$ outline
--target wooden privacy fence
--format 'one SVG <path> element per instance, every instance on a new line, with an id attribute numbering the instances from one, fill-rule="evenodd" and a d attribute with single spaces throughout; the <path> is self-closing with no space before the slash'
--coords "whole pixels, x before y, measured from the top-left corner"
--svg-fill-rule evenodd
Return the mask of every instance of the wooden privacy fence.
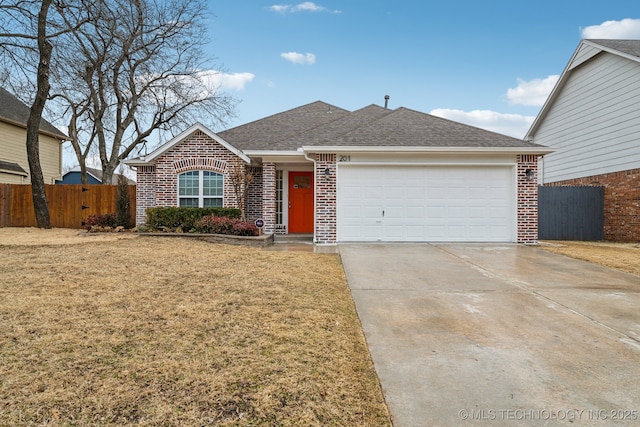
<path id="1" fill-rule="evenodd" d="M 604 187 L 592 186 L 579 187 L 575 186 L 540 186 L 538 193 L 538 237 L 542 240 L 564 240 L 595 241 L 604 239 Z"/>
<path id="2" fill-rule="evenodd" d="M 52 228 L 81 228 L 86 220 L 90 215 L 112 213 L 116 212 L 116 203 L 117 185 L 107 185 L 96 184 L 92 185 L 45 185 Z M 33 206 L 31 185 L 0 184 L 0 227 L 36 227 L 36 221 Z M 136 189 L 135 185 L 129 185 L 129 195 L 131 214 L 131 223 L 135 225 L 135 197 Z"/>

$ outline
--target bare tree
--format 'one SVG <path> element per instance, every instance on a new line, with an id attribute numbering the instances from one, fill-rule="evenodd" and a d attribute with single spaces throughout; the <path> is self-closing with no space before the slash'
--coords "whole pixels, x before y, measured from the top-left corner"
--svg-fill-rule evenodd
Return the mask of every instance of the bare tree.
<path id="1" fill-rule="evenodd" d="M 57 123 L 64 123 L 66 127 L 85 182 L 87 161 L 90 156 L 98 155 L 103 172 L 103 182 L 111 183 L 114 172 L 122 160 L 140 150 L 148 140 L 157 141 L 173 136 L 173 131 L 201 120 L 209 125 L 224 123 L 234 112 L 235 100 L 219 92 L 220 80 L 203 51 L 206 41 L 207 0 L 14 0 L 8 6 L 0 2 L 0 37 L 4 36 L 0 61 L 0 80 L 9 80 L 14 89 L 26 86 L 35 93 L 37 71 L 28 64 L 37 63 L 36 6 L 46 3 L 56 9 L 55 20 L 49 19 L 49 25 L 56 33 L 46 35 L 46 40 L 53 49 L 48 63 L 51 88 L 46 110 L 55 113 Z M 24 42 L 11 31 L 16 22 L 14 14 L 25 22 L 22 33 L 30 43 Z M 5 40 L 31 48 L 23 55 Z M 17 90 L 19 95 L 30 91 Z"/>
<path id="2" fill-rule="evenodd" d="M 59 103 L 66 118 L 73 148 L 82 171 L 85 167 L 87 155 L 96 150 L 101 162 L 104 183 L 111 183 L 114 172 L 122 160 L 128 157 L 148 139 L 199 120 L 223 123 L 225 118 L 233 114 L 234 100 L 220 93 L 214 71 L 206 71 L 208 62 L 201 51 L 206 42 L 206 0 L 168 0 L 160 2 L 148 0 L 100 0 L 92 10 L 91 22 L 66 36 L 65 49 L 57 53 L 66 57 L 65 66 L 56 76 L 54 96 Z M 66 24 L 70 27 L 79 18 L 75 17 Z"/>
<path id="3" fill-rule="evenodd" d="M 1 20 L 0 37 L 3 41 L 2 46 L 3 53 L 9 56 L 8 60 L 16 63 L 22 58 L 35 54 L 37 58 L 36 83 L 36 90 L 31 106 L 26 126 L 26 148 L 32 187 L 32 196 L 37 226 L 41 228 L 51 228 L 48 204 L 46 196 L 44 179 L 39 156 L 39 132 L 42 115 L 49 92 L 50 86 L 49 80 L 51 59 L 53 46 L 50 40 L 58 35 L 49 33 L 49 10 L 54 0 L 43 0 L 39 2 L 25 1 L 0 5 L 0 11 L 3 15 Z M 25 74 L 29 74 L 29 70 L 24 70 Z"/>
<path id="4" fill-rule="evenodd" d="M 246 202 L 250 183 L 253 181 L 253 174 L 236 165 L 236 167 L 228 174 L 233 188 L 237 206 L 241 213 L 241 220 L 246 222 Z"/>

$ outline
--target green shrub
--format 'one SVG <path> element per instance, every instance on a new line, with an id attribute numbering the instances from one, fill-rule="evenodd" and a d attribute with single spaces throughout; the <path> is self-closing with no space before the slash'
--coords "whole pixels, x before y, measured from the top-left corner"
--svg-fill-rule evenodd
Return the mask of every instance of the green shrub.
<path id="1" fill-rule="evenodd" d="M 240 218 L 240 210 L 233 208 L 200 208 L 178 207 L 155 207 L 146 209 L 146 225 L 152 229 L 160 229 L 164 228 L 172 230 L 180 229 L 188 232 L 195 229 L 195 223 L 204 216 L 211 216 L 231 218 Z"/>
<path id="2" fill-rule="evenodd" d="M 118 175 L 116 198 L 116 217 L 117 225 L 127 228 L 131 228 L 131 210 L 129 194 L 129 185 L 127 179 L 123 174 Z"/>
<path id="3" fill-rule="evenodd" d="M 210 215 L 200 218 L 195 224 L 195 231 L 199 233 L 222 234 L 242 236 L 255 236 L 259 235 L 259 229 L 254 224 L 248 223 L 236 218 L 220 217 Z"/>

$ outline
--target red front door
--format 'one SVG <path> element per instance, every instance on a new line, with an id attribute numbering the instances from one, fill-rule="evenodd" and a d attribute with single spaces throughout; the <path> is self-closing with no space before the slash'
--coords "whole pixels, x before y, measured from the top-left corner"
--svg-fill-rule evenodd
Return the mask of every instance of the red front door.
<path id="1" fill-rule="evenodd" d="M 313 233 L 314 229 L 313 223 L 314 217 L 314 195 L 313 172 L 289 172 L 288 198 L 289 202 L 288 207 L 288 220 L 290 233 Z"/>

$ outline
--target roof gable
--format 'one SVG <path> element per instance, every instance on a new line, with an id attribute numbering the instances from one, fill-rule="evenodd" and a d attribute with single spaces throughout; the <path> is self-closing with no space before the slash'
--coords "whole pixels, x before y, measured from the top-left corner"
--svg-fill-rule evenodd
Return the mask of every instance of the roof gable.
<path id="1" fill-rule="evenodd" d="M 580 43 L 562 73 L 556 84 L 541 109 L 526 135 L 524 140 L 532 140 L 540 125 L 559 95 L 569 78 L 573 70 L 597 56 L 604 53 L 620 56 L 634 62 L 640 62 L 640 40 L 619 40 L 597 39 L 584 39 Z"/>
<path id="2" fill-rule="evenodd" d="M 196 131 L 200 131 L 239 157 L 247 163 L 251 163 L 249 157 L 239 150 L 233 145 L 224 140 L 223 138 L 213 132 L 201 123 L 196 123 L 153 151 L 148 155 L 126 161 L 123 163 L 133 166 L 147 165 L 154 164 L 155 160 L 179 144 Z"/>
<path id="3" fill-rule="evenodd" d="M 26 128 L 27 121 L 30 113 L 30 108 L 12 94 L 0 86 L 0 121 L 4 121 L 18 126 Z M 40 128 L 40 132 L 61 140 L 64 139 L 68 139 L 68 137 L 45 119 L 41 119 Z"/>

